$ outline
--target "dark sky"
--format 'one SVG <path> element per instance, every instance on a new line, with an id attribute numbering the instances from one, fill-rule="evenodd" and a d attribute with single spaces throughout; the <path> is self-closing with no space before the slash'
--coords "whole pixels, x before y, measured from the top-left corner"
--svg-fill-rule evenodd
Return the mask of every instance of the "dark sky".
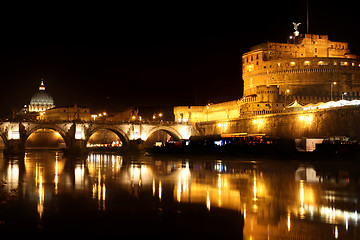
<path id="1" fill-rule="evenodd" d="M 70 105 L 75 104 L 90 107 L 93 111 L 106 110 L 118 111 L 132 105 L 163 105 L 168 106 L 202 104 L 238 99 L 242 97 L 241 55 L 254 45 L 268 41 L 285 42 L 287 37 L 293 32 L 292 22 L 301 22 L 300 33 L 306 32 L 306 1 L 269 2 L 266 6 L 263 1 L 250 1 L 246 5 L 239 1 L 231 5 L 227 3 L 201 4 L 178 2 L 167 4 L 142 3 L 138 2 L 131 5 L 111 5 L 99 4 L 79 6 L 33 6 L 7 9 L 0 23 L 0 78 L 1 82 L 0 107 L 0 116 L 8 115 L 14 109 L 29 103 L 32 95 L 37 91 L 41 78 L 44 78 L 47 91 L 53 96 L 56 105 Z M 357 6 L 346 2 L 336 4 L 326 1 L 310 1 L 310 33 L 327 34 L 331 40 L 348 42 L 352 52 L 360 55 L 359 26 Z"/>

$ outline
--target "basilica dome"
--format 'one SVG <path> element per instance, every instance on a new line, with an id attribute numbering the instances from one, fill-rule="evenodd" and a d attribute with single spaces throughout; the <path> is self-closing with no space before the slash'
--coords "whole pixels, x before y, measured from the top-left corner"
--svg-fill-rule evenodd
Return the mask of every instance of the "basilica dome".
<path id="1" fill-rule="evenodd" d="M 51 108 L 55 107 L 53 98 L 52 97 L 52 96 L 45 91 L 45 87 L 43 81 L 41 81 L 41 84 L 37 93 L 35 93 L 31 99 L 29 106 L 29 111 L 32 112 L 37 112 L 44 111 Z"/>

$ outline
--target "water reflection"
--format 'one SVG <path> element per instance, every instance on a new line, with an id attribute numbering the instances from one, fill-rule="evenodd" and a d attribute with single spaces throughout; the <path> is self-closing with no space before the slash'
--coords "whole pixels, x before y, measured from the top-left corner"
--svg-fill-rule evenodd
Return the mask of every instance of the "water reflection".
<path id="1" fill-rule="evenodd" d="M 179 226 L 187 235 L 192 232 L 234 236 L 238 234 L 243 235 L 244 239 L 271 239 L 280 237 L 288 239 L 310 236 L 314 239 L 353 239 L 360 234 L 358 223 L 360 217 L 358 213 L 360 194 L 358 185 L 359 175 L 357 163 L 316 163 L 304 165 L 297 162 L 279 162 L 267 160 L 257 161 L 249 161 L 242 159 L 230 159 L 214 160 L 201 158 L 151 157 L 139 157 L 102 154 L 94 154 L 81 158 L 66 158 L 60 152 L 40 151 L 27 153 L 24 158 L 0 159 L 0 180 L 6 181 L 5 191 L 18 188 L 18 205 L 25 206 L 29 212 L 34 211 L 37 215 L 36 231 L 51 231 L 60 226 L 67 229 L 66 221 L 57 223 L 54 219 L 71 217 L 84 222 L 85 229 L 93 231 L 92 227 L 96 222 L 99 231 L 108 225 L 119 226 L 125 233 L 135 229 L 144 233 L 169 231 Z M 11 207 L 12 218 L 0 214 L 1 221 L 5 219 L 6 224 L 0 225 L 2 230 L 16 226 L 16 220 L 25 218 L 29 222 L 34 221 L 34 215 L 26 215 L 15 207 Z"/>

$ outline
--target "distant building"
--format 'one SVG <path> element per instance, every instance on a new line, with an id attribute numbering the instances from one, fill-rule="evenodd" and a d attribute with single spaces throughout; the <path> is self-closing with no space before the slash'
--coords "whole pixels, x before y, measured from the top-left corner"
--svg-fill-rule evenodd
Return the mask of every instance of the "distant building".
<path id="1" fill-rule="evenodd" d="M 41 112 L 49 109 L 55 107 L 54 101 L 51 95 L 49 94 L 45 91 L 45 86 L 43 81 L 42 79 L 38 92 L 33 95 L 30 101 L 30 103 L 28 107 L 29 108 L 28 111 L 31 112 Z"/>
<path id="2" fill-rule="evenodd" d="M 106 120 L 109 121 L 174 121 L 173 107 L 155 106 L 150 107 L 148 106 L 134 106 L 119 112 L 107 113 Z"/>
<path id="3" fill-rule="evenodd" d="M 40 113 L 38 117 L 39 120 L 54 121 L 74 121 L 72 120 L 91 121 L 91 117 L 90 108 L 80 107 L 76 105 L 72 106 L 70 106 L 56 107 L 52 108 Z"/>

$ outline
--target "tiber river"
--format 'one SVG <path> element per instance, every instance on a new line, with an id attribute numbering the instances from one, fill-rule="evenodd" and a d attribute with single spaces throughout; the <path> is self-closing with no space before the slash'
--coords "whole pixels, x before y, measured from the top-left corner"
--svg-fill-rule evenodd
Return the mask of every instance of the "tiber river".
<path id="1" fill-rule="evenodd" d="M 102 237 L 107 234 L 113 238 L 133 238 L 154 237 L 162 239 L 215 239 L 360 239 L 360 162 L 350 161 L 317 161 L 285 160 L 280 161 L 268 158 L 234 157 L 219 158 L 208 156 L 124 156 L 108 154 L 91 154 L 82 158 L 70 158 L 57 151 L 32 151 L 26 153 L 25 157 L 15 158 L 6 158 L 0 154 L 0 178 L 3 182 L 0 191 L 0 236 L 27 236 L 71 237 L 79 236 Z"/>

